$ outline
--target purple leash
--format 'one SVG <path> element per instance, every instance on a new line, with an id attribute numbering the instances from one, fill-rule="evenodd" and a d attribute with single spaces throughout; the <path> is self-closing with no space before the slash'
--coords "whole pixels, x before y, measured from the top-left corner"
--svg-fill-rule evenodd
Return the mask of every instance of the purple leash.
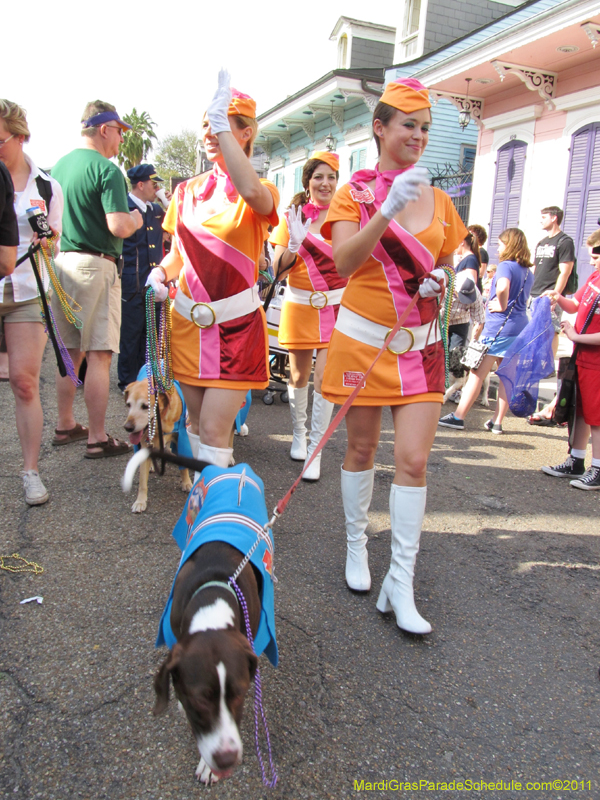
<path id="1" fill-rule="evenodd" d="M 263 784 L 270 788 L 274 788 L 277 782 L 277 774 L 273 763 L 272 752 L 268 728 L 262 700 L 262 691 L 259 666 L 257 665 L 254 681 L 255 741 L 257 756 L 261 769 Z M 238 600 L 243 611 L 247 637 L 253 652 L 255 653 L 254 642 L 250 625 L 247 605 L 243 593 L 232 576 L 229 581 L 236 593 Z M 267 743 L 271 779 L 267 778 L 259 741 L 259 712 L 261 717 Z"/>

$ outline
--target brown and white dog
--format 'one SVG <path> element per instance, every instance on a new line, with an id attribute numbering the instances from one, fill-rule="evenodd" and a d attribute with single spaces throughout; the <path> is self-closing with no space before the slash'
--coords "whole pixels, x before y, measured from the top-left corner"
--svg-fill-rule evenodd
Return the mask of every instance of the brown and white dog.
<path id="1" fill-rule="evenodd" d="M 129 434 L 129 439 L 132 444 L 147 448 L 148 412 L 148 384 L 146 380 L 129 383 L 124 392 L 124 398 L 128 411 L 128 415 L 124 427 Z M 183 412 L 183 405 L 177 389 L 173 387 L 171 391 L 166 394 L 161 393 L 158 397 L 158 406 L 162 427 L 165 446 L 175 440 L 177 436 L 176 430 Z M 140 465 L 139 487 L 137 497 L 132 507 L 133 513 L 140 513 L 146 510 L 148 495 L 148 481 L 151 463 L 147 457 Z M 182 491 L 187 493 L 193 488 L 188 469 L 181 469 L 180 474 Z M 151 444 L 153 448 L 159 448 L 158 429 L 157 427 Z"/>
<path id="2" fill-rule="evenodd" d="M 230 776 L 242 758 L 243 748 L 239 731 L 245 698 L 257 668 L 258 660 L 246 638 L 243 615 L 234 592 L 227 582 L 242 561 L 243 553 L 223 541 L 212 541 L 201 545 L 182 566 L 175 580 L 170 618 L 171 628 L 177 640 L 155 676 L 154 683 L 156 698 L 154 714 L 159 715 L 167 709 L 171 679 L 178 700 L 189 721 L 200 755 L 195 775 L 205 785 Z M 256 636 L 261 612 L 258 580 L 253 566 L 248 562 L 237 580 L 247 604 L 251 630 Z"/>
<path id="3" fill-rule="evenodd" d="M 443 398 L 444 405 L 455 392 L 461 389 L 465 385 L 471 370 L 460 362 L 466 351 L 466 347 L 457 347 L 449 352 L 449 372 L 453 381 L 450 387 L 446 391 Z M 484 407 L 489 407 L 489 402 L 490 372 L 484 380 L 481 395 L 480 404 Z"/>

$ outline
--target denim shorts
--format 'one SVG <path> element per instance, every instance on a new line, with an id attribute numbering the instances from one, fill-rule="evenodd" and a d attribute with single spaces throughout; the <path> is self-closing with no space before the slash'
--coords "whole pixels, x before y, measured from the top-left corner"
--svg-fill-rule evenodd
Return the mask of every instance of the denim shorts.
<path id="1" fill-rule="evenodd" d="M 499 335 L 489 349 L 488 355 L 499 357 L 503 357 L 512 343 L 513 343 L 518 336 L 505 336 Z M 494 336 L 483 336 L 485 337 L 480 337 L 479 342 L 483 344 L 490 344 L 494 341 Z"/>

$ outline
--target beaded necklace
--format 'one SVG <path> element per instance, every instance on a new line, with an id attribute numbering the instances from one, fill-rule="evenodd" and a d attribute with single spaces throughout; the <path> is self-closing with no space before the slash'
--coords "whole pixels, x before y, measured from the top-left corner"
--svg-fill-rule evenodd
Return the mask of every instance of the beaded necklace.
<path id="1" fill-rule="evenodd" d="M 442 334 L 442 339 L 444 348 L 445 366 L 445 387 L 448 388 L 450 384 L 449 365 L 449 344 L 448 335 L 450 312 L 453 300 L 455 281 L 455 273 L 453 268 L 448 265 L 439 265 L 439 268 L 443 269 L 448 279 L 448 283 L 443 306 L 439 313 L 440 327 Z"/>
<path id="2" fill-rule="evenodd" d="M 148 288 L 145 298 L 146 306 L 147 339 L 146 344 L 146 373 L 148 381 L 148 443 L 152 442 L 156 431 L 158 408 L 158 395 L 172 390 L 174 383 L 171 355 L 171 303 L 169 297 L 160 306 L 159 322 L 157 327 L 155 295 L 152 288 Z"/>

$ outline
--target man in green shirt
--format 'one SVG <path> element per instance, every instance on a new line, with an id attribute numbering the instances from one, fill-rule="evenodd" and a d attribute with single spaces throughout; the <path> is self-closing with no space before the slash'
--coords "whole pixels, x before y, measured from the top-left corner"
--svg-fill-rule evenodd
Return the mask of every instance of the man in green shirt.
<path id="1" fill-rule="evenodd" d="M 89 417 L 89 430 L 76 423 L 73 410 L 75 387 L 70 378 L 57 376 L 58 423 L 53 444 L 62 445 L 87 437 L 86 458 L 100 458 L 130 452 L 130 443 L 120 441 L 104 432 L 110 385 L 109 376 L 112 354 L 119 352 L 121 313 L 121 288 L 118 267 L 123 241 L 143 225 L 143 219 L 138 210 L 129 211 L 125 176 L 110 159 L 117 155 L 124 130 L 131 128 L 120 119 L 114 106 L 99 100 L 86 105 L 82 120 L 82 146 L 60 159 L 51 173 L 61 185 L 64 194 L 63 233 L 61 239 L 61 253 L 57 261 L 57 273 L 63 290 L 75 300 L 73 310 L 83 324 L 80 330 L 66 320 L 57 297 L 53 296 L 52 305 L 57 325 L 77 371 L 85 353 L 87 361 L 84 395 Z"/>

